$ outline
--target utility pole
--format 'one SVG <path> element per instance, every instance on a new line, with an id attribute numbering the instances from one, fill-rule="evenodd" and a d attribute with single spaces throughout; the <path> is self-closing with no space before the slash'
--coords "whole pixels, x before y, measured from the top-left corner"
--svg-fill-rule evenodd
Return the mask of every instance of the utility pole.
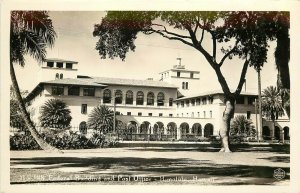
<path id="1" fill-rule="evenodd" d="M 113 103 L 114 106 L 113 111 L 114 111 L 113 124 L 113 135 L 115 133 L 116 129 L 116 95 L 115 97 L 116 92 L 114 89 L 113 95 L 114 93 L 113 97 L 113 101 L 114 105 Z"/>
<path id="2" fill-rule="evenodd" d="M 260 122 L 259 127 L 259 138 L 263 137 L 262 136 L 262 110 L 261 95 L 261 82 L 260 69 L 261 71 L 260 66 L 257 70 L 258 74 L 258 94 L 259 110 L 259 124 Z"/>
<path id="3" fill-rule="evenodd" d="M 258 124 L 257 111 L 257 100 L 255 97 L 255 112 L 256 124 L 256 128 L 257 142 L 261 141 L 259 139 L 259 131 Z"/>

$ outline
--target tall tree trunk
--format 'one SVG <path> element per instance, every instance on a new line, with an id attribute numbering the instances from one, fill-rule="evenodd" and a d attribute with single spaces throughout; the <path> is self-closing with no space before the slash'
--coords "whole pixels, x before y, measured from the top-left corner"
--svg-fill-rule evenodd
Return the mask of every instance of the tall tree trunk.
<path id="1" fill-rule="evenodd" d="M 272 139 L 272 143 L 274 141 L 275 137 L 275 133 L 276 125 L 275 120 L 271 120 L 273 121 L 273 128 Z"/>
<path id="2" fill-rule="evenodd" d="M 233 117 L 234 113 L 235 105 L 235 99 L 233 98 L 229 98 L 225 96 L 225 109 L 223 113 L 222 120 L 219 132 L 221 139 L 222 146 L 220 152 L 231 152 L 229 145 L 229 138 L 230 122 Z"/>
<path id="3" fill-rule="evenodd" d="M 17 101 L 19 108 L 21 112 L 21 115 L 24 120 L 27 127 L 33 137 L 42 149 L 49 152 L 54 152 L 63 153 L 60 150 L 50 145 L 44 141 L 35 128 L 34 124 L 33 124 L 27 111 L 19 89 L 18 83 L 16 78 L 14 69 L 13 64 L 14 63 L 10 62 L 10 73 L 13 89 L 14 92 L 17 99 Z"/>
<path id="4" fill-rule="evenodd" d="M 276 66 L 278 70 L 279 75 L 278 79 L 279 79 L 281 83 L 283 88 L 290 89 L 290 80 L 289 69 L 290 49 L 290 41 L 288 32 L 288 28 L 284 28 L 278 32 L 276 36 L 277 40 L 277 46 L 275 52 L 275 60 Z"/>

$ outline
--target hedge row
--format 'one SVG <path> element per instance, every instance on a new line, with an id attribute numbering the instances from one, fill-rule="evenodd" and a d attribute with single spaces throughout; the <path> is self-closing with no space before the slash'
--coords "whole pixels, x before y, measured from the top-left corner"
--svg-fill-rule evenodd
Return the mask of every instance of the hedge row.
<path id="1" fill-rule="evenodd" d="M 59 149 L 87 149 L 98 148 L 113 147 L 117 146 L 117 143 L 113 141 L 109 141 L 105 140 L 105 136 L 100 134 L 94 134 L 91 138 L 87 138 L 87 137 L 81 134 L 70 132 L 69 134 L 57 135 L 49 133 L 42 133 L 41 136 L 46 142 L 55 147 Z M 21 132 L 10 137 L 10 149 L 13 150 L 37 150 L 41 149 L 37 143 L 32 136 L 28 133 Z"/>

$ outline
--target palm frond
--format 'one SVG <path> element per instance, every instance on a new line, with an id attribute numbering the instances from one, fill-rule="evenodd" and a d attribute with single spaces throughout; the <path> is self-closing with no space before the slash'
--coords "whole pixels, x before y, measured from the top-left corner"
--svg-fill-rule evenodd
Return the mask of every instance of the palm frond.
<path id="1" fill-rule="evenodd" d="M 108 107 L 104 105 L 100 105 L 102 106 L 98 106 L 93 109 L 89 116 L 87 124 L 88 124 L 88 127 L 96 130 L 105 131 L 111 131 L 113 127 L 113 114 L 114 112 Z"/>
<path id="2" fill-rule="evenodd" d="M 43 61 L 46 57 L 46 46 L 52 47 L 54 43 L 56 36 L 52 22 L 49 18 L 48 12 L 44 11 L 11 11 L 11 27 L 10 38 L 11 58 L 12 62 L 18 63 L 24 67 L 25 63 L 24 55 L 28 53 L 35 59 L 38 61 Z"/>
<path id="3" fill-rule="evenodd" d="M 238 115 L 231 121 L 230 128 L 230 133 L 231 135 L 244 136 L 254 136 L 255 132 L 254 128 L 253 123 L 250 119 L 248 119 L 243 115 Z"/>
<path id="4" fill-rule="evenodd" d="M 67 105 L 62 101 L 58 99 L 50 99 L 42 106 L 41 107 L 41 114 L 40 118 L 41 126 L 44 127 L 60 128 L 61 129 L 65 128 L 69 126 L 72 119 L 71 115 L 71 112 Z"/>
<path id="5" fill-rule="evenodd" d="M 268 87 L 262 91 L 262 112 L 266 117 L 271 119 L 275 121 L 276 117 L 284 115 L 284 110 L 280 90 L 275 87 L 271 86 Z"/>

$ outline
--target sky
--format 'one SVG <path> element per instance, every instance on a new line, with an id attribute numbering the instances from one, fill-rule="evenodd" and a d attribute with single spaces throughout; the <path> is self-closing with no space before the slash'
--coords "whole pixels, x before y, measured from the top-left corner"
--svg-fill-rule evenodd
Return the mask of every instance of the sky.
<path id="1" fill-rule="evenodd" d="M 195 90 L 199 93 L 211 90 L 216 90 L 221 89 L 214 71 L 202 55 L 201 53 L 192 48 L 177 41 L 171 41 L 156 35 L 149 35 L 139 34 L 135 42 L 136 46 L 135 52 L 128 52 L 125 61 L 118 58 L 113 59 L 101 59 L 95 47 L 98 39 L 92 35 L 95 24 L 99 24 L 105 15 L 105 12 L 77 11 L 54 11 L 49 13 L 58 36 L 53 47 L 47 51 L 47 58 L 58 58 L 75 61 L 79 61 L 78 68 L 79 75 L 86 75 L 104 77 L 126 78 L 133 79 L 142 79 L 153 78 L 157 80 L 160 78 L 158 73 L 170 69 L 173 65 L 177 64 L 176 58 L 182 58 L 182 65 L 185 65 L 186 69 L 200 71 L 200 80 Z M 34 72 L 37 72 L 40 67 L 38 63 L 27 55 L 25 68 L 16 67 L 16 72 L 21 90 L 27 90 L 31 91 L 38 83 Z M 261 73 L 262 81 L 262 89 L 272 85 L 276 86 L 276 79 L 277 71 L 275 67 L 274 54 L 275 42 L 271 42 L 268 54 L 268 61 L 265 63 Z M 221 69 L 231 89 L 236 89 L 241 72 L 243 61 L 238 59 L 226 60 Z M 246 75 L 247 83 L 247 92 L 257 93 L 257 72 L 250 66 Z M 209 49 L 211 40 L 207 34 L 204 39 L 205 47 Z M 218 52 L 220 58 L 222 53 Z"/>

